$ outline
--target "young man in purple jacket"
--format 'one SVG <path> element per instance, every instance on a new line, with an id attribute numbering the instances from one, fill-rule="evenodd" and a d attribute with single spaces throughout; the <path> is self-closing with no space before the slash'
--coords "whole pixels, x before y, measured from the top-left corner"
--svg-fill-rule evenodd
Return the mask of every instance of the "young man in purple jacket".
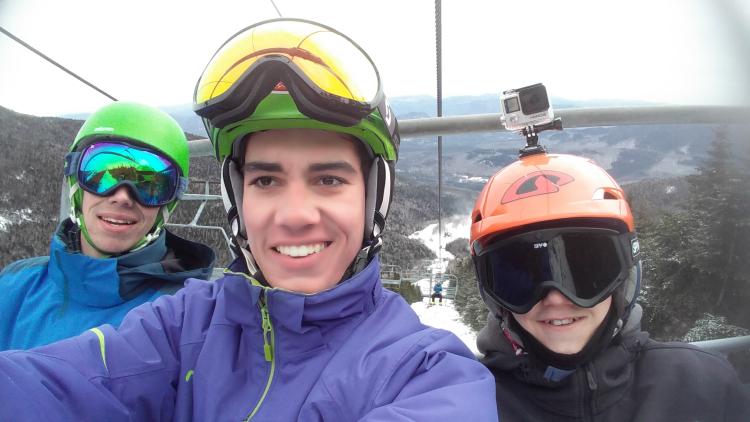
<path id="1" fill-rule="evenodd" d="M 497 420 L 493 377 L 452 333 L 424 326 L 403 299 L 381 287 L 377 255 L 393 189 L 399 140 L 397 124 L 381 90 L 378 73 L 368 56 L 348 38 L 329 28 L 307 21 L 279 19 L 250 26 L 227 41 L 210 60 L 195 89 L 194 110 L 202 117 L 218 159 L 222 162 L 222 192 L 239 257 L 216 283 L 192 280 L 177 294 L 140 307 L 128 314 L 118 330 L 104 325 L 78 337 L 27 352 L 0 353 L 0 420 L 34 420 L 51 416 L 67 420 L 316 420 L 339 421 L 368 420 Z"/>

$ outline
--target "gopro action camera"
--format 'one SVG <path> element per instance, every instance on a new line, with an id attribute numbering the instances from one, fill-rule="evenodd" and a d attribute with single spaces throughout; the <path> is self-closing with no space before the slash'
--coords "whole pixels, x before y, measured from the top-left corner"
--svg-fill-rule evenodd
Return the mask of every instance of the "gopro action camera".
<path id="1" fill-rule="evenodd" d="M 538 83 L 526 87 L 504 91 L 501 100 L 502 122 L 507 130 L 516 131 L 532 126 L 545 124 L 554 121 L 554 116 L 553 111 L 549 103 L 546 89 L 543 84 Z"/>

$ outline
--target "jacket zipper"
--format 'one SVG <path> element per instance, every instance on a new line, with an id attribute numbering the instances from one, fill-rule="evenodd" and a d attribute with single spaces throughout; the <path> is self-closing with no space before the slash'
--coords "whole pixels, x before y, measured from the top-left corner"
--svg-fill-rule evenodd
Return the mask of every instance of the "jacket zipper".
<path id="1" fill-rule="evenodd" d="M 585 414 L 584 420 L 593 421 L 594 409 L 594 394 L 598 387 L 593 371 L 592 365 L 588 363 L 585 367 L 585 383 L 584 406 L 583 406 Z"/>
<path id="2" fill-rule="evenodd" d="M 270 389 L 272 381 L 274 376 L 276 363 L 274 353 L 275 337 L 271 320 L 268 310 L 268 306 L 266 302 L 266 289 L 262 288 L 259 298 L 259 309 L 261 314 L 264 346 L 263 347 L 265 360 L 270 363 L 270 369 L 265 388 L 258 402 L 250 414 L 243 420 L 248 421 L 255 416 L 266 397 Z"/>

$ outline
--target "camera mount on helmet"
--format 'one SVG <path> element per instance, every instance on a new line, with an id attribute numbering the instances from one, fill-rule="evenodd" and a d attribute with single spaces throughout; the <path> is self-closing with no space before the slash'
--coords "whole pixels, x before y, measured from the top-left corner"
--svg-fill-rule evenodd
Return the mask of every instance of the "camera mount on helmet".
<path id="1" fill-rule="evenodd" d="M 518 152 L 520 157 L 546 152 L 545 147 L 538 144 L 538 133 L 545 130 L 562 130 L 562 122 L 560 118 L 555 118 L 552 108 L 549 103 L 546 89 L 543 84 L 538 83 L 526 87 L 504 91 L 501 99 L 502 123 L 507 130 L 516 131 L 525 136 L 527 145 Z"/>

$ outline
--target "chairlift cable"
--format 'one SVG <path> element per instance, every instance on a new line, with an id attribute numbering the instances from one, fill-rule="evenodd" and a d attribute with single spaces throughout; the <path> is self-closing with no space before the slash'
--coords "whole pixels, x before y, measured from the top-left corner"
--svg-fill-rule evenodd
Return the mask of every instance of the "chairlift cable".
<path id="1" fill-rule="evenodd" d="M 436 45 L 437 99 L 437 118 L 442 117 L 442 66 L 441 49 L 442 45 L 441 24 L 441 0 L 435 0 L 435 13 Z M 442 221 L 441 202 L 442 180 L 442 136 L 438 135 L 438 150 L 438 238 L 438 262 L 442 265 Z"/>
<path id="2" fill-rule="evenodd" d="M 283 17 L 280 11 L 276 5 L 274 1 L 275 0 L 270 0 L 270 1 L 277 13 L 280 18 Z"/>
<path id="3" fill-rule="evenodd" d="M 49 62 L 64 71 L 90 87 L 114 101 L 117 101 L 117 99 L 84 79 L 65 67 L 28 44 L 0 26 L 0 31 L 12 39 Z"/>

